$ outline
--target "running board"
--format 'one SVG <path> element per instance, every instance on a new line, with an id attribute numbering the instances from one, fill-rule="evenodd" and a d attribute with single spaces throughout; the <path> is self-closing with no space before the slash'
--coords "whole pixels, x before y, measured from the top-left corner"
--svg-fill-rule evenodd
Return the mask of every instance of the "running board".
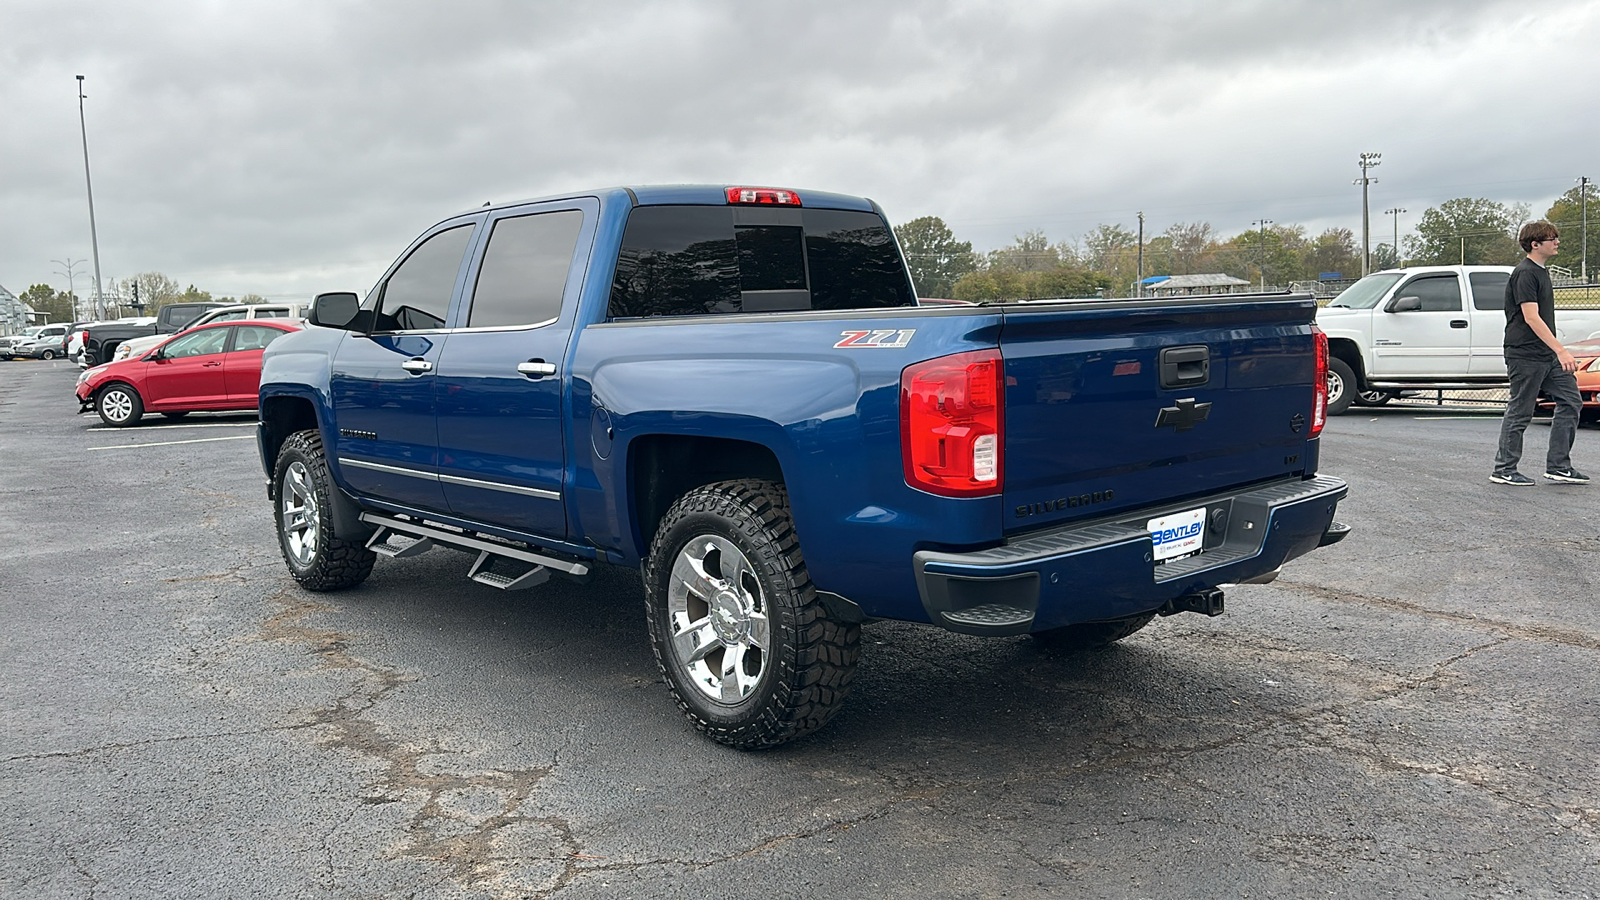
<path id="1" fill-rule="evenodd" d="M 590 565 L 584 562 L 551 556 L 444 528 L 374 512 L 362 512 L 360 520 L 378 528 L 366 545 L 376 553 L 397 558 L 417 555 L 439 544 L 476 552 L 478 556 L 467 576 L 473 581 L 504 590 L 517 590 L 533 587 L 548 580 L 553 569 L 575 579 L 585 578 L 590 573 Z M 493 571 L 494 562 L 504 559 L 529 564 L 532 568 L 516 576 Z M 411 540 L 398 543 L 394 537 Z"/>

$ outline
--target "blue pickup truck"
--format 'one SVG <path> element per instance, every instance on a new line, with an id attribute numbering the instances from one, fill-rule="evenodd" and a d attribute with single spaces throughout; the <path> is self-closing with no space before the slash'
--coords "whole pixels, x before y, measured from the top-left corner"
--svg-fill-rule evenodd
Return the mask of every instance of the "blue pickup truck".
<path id="1" fill-rule="evenodd" d="M 1036 302 L 971 306 L 919 304 L 890 227 L 870 199 L 735 185 L 616 188 L 478 209 L 443 220 L 416 238 L 368 295 L 320 294 L 305 329 L 271 344 L 261 376 L 259 444 L 283 554 L 293 578 L 310 590 L 350 589 L 368 577 L 377 556 L 405 557 L 443 546 L 475 554 L 467 577 L 504 590 L 528 589 L 553 577 L 583 579 L 597 563 L 640 567 L 653 649 L 673 697 L 701 732 L 738 748 L 770 747 L 822 726 L 844 702 L 860 652 L 860 623 L 875 618 L 921 622 L 972 635 L 1030 635 L 1047 645 L 1088 649 L 1122 639 L 1164 613 L 1221 613 L 1226 584 L 1270 581 L 1286 561 L 1346 535 L 1333 516 L 1347 485 L 1316 470 L 1326 402 L 1327 350 L 1310 297 L 1286 295 Z"/>

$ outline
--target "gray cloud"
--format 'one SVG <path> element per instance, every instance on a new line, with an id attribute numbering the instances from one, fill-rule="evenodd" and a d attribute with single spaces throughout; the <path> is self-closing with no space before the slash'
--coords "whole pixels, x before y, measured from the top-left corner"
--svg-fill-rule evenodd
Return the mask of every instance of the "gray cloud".
<path id="1" fill-rule="evenodd" d="M 17 291 L 42 280 L 63 287 L 49 260 L 89 255 L 73 75 L 84 73 L 103 272 L 111 278 L 154 269 L 221 294 L 306 295 L 318 289 L 365 288 L 416 232 L 447 214 L 484 203 L 609 184 L 673 181 L 756 182 L 869 194 L 897 221 L 934 213 L 983 248 L 1035 227 L 1060 240 L 1144 210 L 1151 230 L 1204 218 L 1229 234 L 1257 219 L 1359 227 L 1356 152 L 1383 151 L 1374 209 L 1401 202 L 1413 212 L 1463 194 L 1545 206 L 1594 160 L 1595 114 L 1576 114 L 1562 87 L 1588 83 L 1600 19 L 1595 3 L 1430 2 L 1032 3 L 634 4 L 98 2 L 10 4 L 0 15 L 0 111 L 0 282 Z"/>

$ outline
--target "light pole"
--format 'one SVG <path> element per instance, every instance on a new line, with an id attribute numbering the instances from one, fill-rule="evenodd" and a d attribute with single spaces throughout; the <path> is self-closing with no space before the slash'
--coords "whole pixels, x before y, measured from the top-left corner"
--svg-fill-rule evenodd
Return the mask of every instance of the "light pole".
<path id="1" fill-rule="evenodd" d="M 1384 214 L 1389 214 L 1393 216 L 1394 222 L 1394 242 L 1392 246 L 1395 254 L 1395 263 L 1398 267 L 1402 261 L 1398 248 L 1398 215 L 1408 212 L 1403 208 L 1396 207 L 1384 211 Z"/>
<path id="2" fill-rule="evenodd" d="M 1261 291 L 1265 292 L 1265 268 L 1267 256 L 1266 241 L 1266 236 L 1267 226 L 1274 224 L 1274 220 L 1268 220 L 1264 219 L 1252 223 L 1253 226 L 1259 226 L 1261 239 L 1260 241 L 1261 253 L 1260 271 L 1261 275 Z"/>
<path id="3" fill-rule="evenodd" d="M 55 274 L 63 275 L 69 282 L 69 301 L 72 305 L 73 311 L 73 318 L 77 319 L 78 307 L 75 291 L 75 266 L 82 264 L 84 260 L 73 260 L 69 257 L 64 260 L 51 260 L 51 262 L 62 266 L 66 271 L 56 270 Z"/>
<path id="4" fill-rule="evenodd" d="M 84 75 L 76 75 L 78 86 L 78 94 L 80 113 L 80 126 L 85 167 L 86 186 L 91 230 L 91 241 L 95 278 L 94 310 L 93 314 L 96 319 L 101 317 L 102 292 L 98 251 L 97 234 L 92 196 L 92 184 L 90 176 L 89 158 L 86 135 L 86 125 L 84 116 L 83 101 L 87 97 L 83 92 Z"/>
<path id="5" fill-rule="evenodd" d="M 1144 250 L 1143 245 L 1144 223 L 1144 215 L 1141 210 L 1137 215 L 1138 221 L 1138 249 L 1135 294 L 1136 298 L 1142 299 L 1144 272 Z"/>
<path id="6" fill-rule="evenodd" d="M 1370 275 L 1370 245 L 1369 184 L 1377 183 L 1377 179 L 1369 177 L 1369 170 L 1381 164 L 1381 153 L 1371 152 L 1359 153 L 1359 165 L 1362 171 L 1362 177 L 1354 182 L 1362 187 L 1363 236 L 1362 241 L 1362 276 Z"/>

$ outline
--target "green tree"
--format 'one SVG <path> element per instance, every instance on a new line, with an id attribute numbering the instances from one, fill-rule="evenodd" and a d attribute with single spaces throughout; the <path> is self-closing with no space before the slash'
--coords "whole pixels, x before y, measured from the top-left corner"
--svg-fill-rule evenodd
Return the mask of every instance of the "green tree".
<path id="1" fill-rule="evenodd" d="M 1170 247 L 1170 261 L 1166 267 L 1167 271 L 1157 274 L 1201 274 L 1200 264 L 1208 249 L 1215 244 L 1216 234 L 1211 224 L 1207 222 L 1180 223 L 1169 226 L 1153 244 L 1165 238 Z M 1146 273 L 1150 275 L 1152 271 L 1147 261 Z"/>
<path id="2" fill-rule="evenodd" d="M 1306 280 L 1314 280 L 1322 273 L 1339 273 L 1346 278 L 1360 275 L 1360 255 L 1352 231 L 1345 228 L 1330 228 L 1321 233 L 1310 245 L 1305 254 L 1303 275 Z M 1380 266 L 1374 253 L 1373 269 L 1393 267 L 1398 264 L 1397 259 Z M 1394 257 L 1393 248 L 1390 248 L 1390 259 Z"/>
<path id="3" fill-rule="evenodd" d="M 1426 210 L 1417 226 L 1416 235 L 1407 237 L 1405 251 L 1408 262 L 1420 265 L 1463 264 L 1472 265 L 1514 265 L 1523 256 L 1515 236 L 1526 213 L 1526 207 L 1510 206 L 1486 199 L 1457 198 Z"/>
<path id="4" fill-rule="evenodd" d="M 993 270 L 1007 270 L 1019 273 L 1049 271 L 1062 264 L 1060 249 L 1051 245 L 1045 234 L 1039 230 L 1032 230 L 1015 238 L 1012 245 L 987 253 L 984 262 L 986 268 Z"/>
<path id="5" fill-rule="evenodd" d="M 1101 224 L 1084 236 L 1082 242 L 1084 247 L 1083 262 L 1088 269 L 1108 279 L 1113 292 L 1120 296 L 1129 295 L 1138 270 L 1138 239 L 1134 232 L 1118 224 Z"/>
<path id="6" fill-rule="evenodd" d="M 1102 275 L 1069 265 L 1061 265 L 1047 270 L 1025 272 L 1003 267 L 992 267 L 970 273 L 957 282 L 952 293 L 954 299 L 977 302 L 1007 300 L 1077 298 L 1103 296 L 1111 286 L 1110 280 Z"/>
<path id="7" fill-rule="evenodd" d="M 1583 265 L 1584 215 L 1588 217 L 1587 240 L 1587 268 L 1591 280 L 1595 280 L 1600 266 L 1600 189 L 1592 183 L 1588 184 L 1587 211 L 1581 201 L 1580 186 L 1575 186 L 1556 200 L 1546 212 L 1544 218 L 1559 229 L 1561 236 L 1560 253 L 1552 262 L 1578 273 Z"/>
<path id="8" fill-rule="evenodd" d="M 949 297 L 956 282 L 977 267 L 970 242 L 957 241 L 952 231 L 938 216 L 925 216 L 897 226 L 894 230 L 907 262 L 918 295 L 929 297 Z"/>
<path id="9" fill-rule="evenodd" d="M 58 292 L 48 284 L 34 284 L 21 294 L 19 299 L 37 312 L 46 314 L 50 322 L 70 322 L 74 320 L 74 296 L 66 292 Z"/>

